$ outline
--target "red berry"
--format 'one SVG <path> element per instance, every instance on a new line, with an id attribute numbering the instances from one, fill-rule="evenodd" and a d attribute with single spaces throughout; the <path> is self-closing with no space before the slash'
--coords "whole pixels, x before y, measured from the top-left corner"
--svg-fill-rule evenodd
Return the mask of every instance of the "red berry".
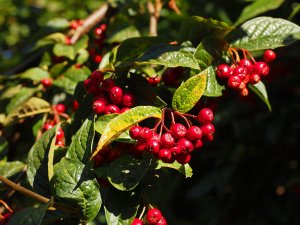
<path id="1" fill-rule="evenodd" d="M 270 50 L 266 50 L 263 55 L 263 60 L 268 63 L 269 62 L 271 62 L 275 60 L 276 58 L 276 53 L 274 51 Z"/>
<path id="2" fill-rule="evenodd" d="M 162 217 L 162 213 L 160 212 L 161 211 L 155 208 L 153 208 L 151 209 L 147 212 L 146 219 L 148 224 L 151 225 L 157 225 L 157 224 L 160 220 Z"/>
<path id="3" fill-rule="evenodd" d="M 260 80 L 260 76 L 258 74 L 254 73 L 252 73 L 249 77 L 249 81 L 251 84 L 255 84 L 259 82 Z"/>
<path id="4" fill-rule="evenodd" d="M 122 108 L 120 111 L 120 113 L 122 113 L 130 109 L 129 107 L 124 107 L 126 108 Z"/>
<path id="5" fill-rule="evenodd" d="M 97 54 L 97 56 L 96 54 L 93 58 L 93 61 L 96 63 L 100 63 L 101 62 L 103 57 L 102 56 Z"/>
<path id="6" fill-rule="evenodd" d="M 60 128 L 59 128 L 56 134 L 56 138 L 58 139 L 62 139 L 64 136 L 64 131 Z"/>
<path id="7" fill-rule="evenodd" d="M 164 133 L 161 137 L 161 143 L 164 147 L 169 148 L 174 146 L 175 142 L 175 140 L 171 133 Z"/>
<path id="8" fill-rule="evenodd" d="M 166 69 L 162 75 L 162 79 L 165 84 L 165 85 L 173 87 L 179 86 L 180 82 L 179 83 L 179 79 L 181 75 L 182 74 L 178 74 L 175 68 L 169 68 L 167 69 Z"/>
<path id="9" fill-rule="evenodd" d="M 64 113 L 66 109 L 66 106 L 63 104 L 58 104 L 55 106 L 55 110 L 58 112 L 56 113 Z"/>
<path id="10" fill-rule="evenodd" d="M 138 154 L 139 155 L 144 152 L 147 148 L 147 143 L 146 143 L 142 141 L 139 141 L 135 144 L 134 149 L 134 153 Z"/>
<path id="11" fill-rule="evenodd" d="M 103 30 L 99 27 L 94 29 L 95 36 L 99 38 L 103 32 Z"/>
<path id="12" fill-rule="evenodd" d="M 108 78 L 108 79 L 103 80 L 102 85 L 103 88 L 108 91 L 113 87 L 115 86 L 115 84 L 112 78 Z"/>
<path id="13" fill-rule="evenodd" d="M 220 64 L 217 68 L 217 69 L 216 73 L 218 77 L 222 79 L 226 79 L 229 78 L 232 72 L 231 68 L 228 65 L 224 64 Z"/>
<path id="14" fill-rule="evenodd" d="M 135 218 L 131 224 L 132 225 L 143 225 L 143 221 L 140 219 L 139 218 Z"/>
<path id="15" fill-rule="evenodd" d="M 71 38 L 69 37 L 65 37 L 65 44 L 68 45 L 72 45 Z"/>
<path id="16" fill-rule="evenodd" d="M 268 65 L 264 62 L 256 62 L 253 67 L 253 72 L 263 76 L 267 76 L 269 72 L 270 69 Z"/>
<path id="17" fill-rule="evenodd" d="M 153 132 L 150 128 L 146 127 L 144 127 L 140 130 L 138 139 L 141 140 L 146 141 L 150 140 L 153 136 Z"/>
<path id="18" fill-rule="evenodd" d="M 156 139 L 153 139 L 153 138 L 147 141 L 147 149 L 150 153 L 155 154 L 157 154 L 159 152 L 160 148 L 160 141 Z"/>
<path id="19" fill-rule="evenodd" d="M 96 100 L 100 100 L 104 102 L 106 106 L 108 103 L 108 98 L 104 95 L 106 94 L 101 93 L 94 96 L 94 102 Z"/>
<path id="20" fill-rule="evenodd" d="M 105 112 L 106 108 L 106 105 L 104 101 L 102 100 L 94 100 L 93 105 L 93 110 L 96 114 L 100 114 Z"/>
<path id="21" fill-rule="evenodd" d="M 161 160 L 166 163 L 170 163 L 172 158 L 172 155 L 170 150 L 165 148 L 161 149 L 160 149 L 157 155 L 157 157 Z"/>
<path id="22" fill-rule="evenodd" d="M 239 87 L 241 82 L 242 82 L 242 80 L 239 76 L 235 75 L 234 76 L 230 76 L 227 83 L 229 87 L 233 88 L 237 88 Z"/>
<path id="23" fill-rule="evenodd" d="M 237 66 L 233 71 L 233 74 L 231 75 L 236 75 L 240 77 L 241 79 L 245 78 L 246 74 L 247 74 L 247 70 L 246 68 L 241 66 Z"/>
<path id="24" fill-rule="evenodd" d="M 181 164 L 186 164 L 186 163 L 190 162 L 191 159 L 191 155 L 189 154 L 180 154 L 182 155 L 178 155 L 176 158 L 176 161 Z"/>
<path id="25" fill-rule="evenodd" d="M 213 140 L 213 135 L 215 131 L 214 125 L 212 124 L 206 124 L 202 126 L 201 127 L 201 131 L 202 129 L 203 136 L 205 139 L 210 141 Z"/>
<path id="26" fill-rule="evenodd" d="M 46 88 L 47 88 L 51 86 L 52 86 L 53 81 L 52 80 L 51 78 L 45 78 L 41 80 L 41 84 Z"/>
<path id="27" fill-rule="evenodd" d="M 186 138 L 182 138 L 178 140 L 177 145 L 180 149 L 181 148 L 183 154 L 186 154 L 192 152 L 194 149 L 194 147 L 191 141 Z"/>
<path id="28" fill-rule="evenodd" d="M 48 130 L 52 128 L 53 128 L 53 124 L 49 123 L 45 123 L 43 127 L 44 130 Z"/>
<path id="29" fill-rule="evenodd" d="M 110 97 L 110 98 L 113 102 L 113 100 L 119 100 L 119 98 L 122 102 L 123 91 L 122 88 L 119 87 L 119 86 L 115 86 L 111 88 L 109 93 Z"/>
<path id="30" fill-rule="evenodd" d="M 90 76 L 90 79 L 94 82 L 99 84 L 100 83 L 103 81 L 104 76 L 102 72 L 98 70 L 95 70 L 95 72 L 94 70 Z"/>
<path id="31" fill-rule="evenodd" d="M 182 154 L 182 150 L 179 146 L 175 146 L 169 149 L 171 152 L 172 156 L 176 157 L 177 156 L 181 154 Z"/>
<path id="32" fill-rule="evenodd" d="M 251 61 L 252 60 L 246 59 L 242 59 L 241 61 L 240 59 L 239 66 L 241 66 L 247 69 L 247 73 L 250 73 L 252 70 L 253 65 Z"/>
<path id="33" fill-rule="evenodd" d="M 74 112 L 75 111 L 79 108 L 79 104 L 77 100 L 74 100 L 72 104 L 72 108 Z"/>
<path id="34" fill-rule="evenodd" d="M 105 32 L 107 28 L 107 24 L 100 24 L 99 28 L 104 32 Z"/>
<path id="35" fill-rule="evenodd" d="M 135 102 L 135 98 L 133 94 L 129 93 L 125 93 L 122 97 L 122 105 L 126 107 L 130 107 L 134 106 Z"/>
<path id="36" fill-rule="evenodd" d="M 192 141 L 199 139 L 203 138 L 202 137 L 202 132 L 200 127 L 196 126 L 192 126 L 190 127 L 189 127 L 186 134 L 186 138 Z"/>
<path id="37" fill-rule="evenodd" d="M 139 136 L 140 132 L 142 128 L 143 127 L 141 127 L 137 125 L 136 125 L 132 127 L 131 127 L 129 131 L 129 134 L 131 138 L 137 140 Z"/>
<path id="38" fill-rule="evenodd" d="M 109 104 L 111 105 L 107 105 L 105 108 L 105 114 L 112 114 L 116 113 L 116 114 L 120 113 L 120 110 L 118 106 L 117 105 Z"/>
<path id="39" fill-rule="evenodd" d="M 161 78 L 158 76 L 157 76 L 153 78 L 149 77 L 147 77 L 147 80 L 150 85 L 154 87 L 155 86 L 161 81 Z"/>
<path id="40" fill-rule="evenodd" d="M 167 223 L 166 219 L 162 216 L 162 217 L 158 223 L 156 224 L 159 225 L 167 225 Z"/>
<path id="41" fill-rule="evenodd" d="M 57 146 L 64 147 L 65 146 L 63 140 L 61 140 L 57 139 L 55 143 Z"/>
<path id="42" fill-rule="evenodd" d="M 181 138 L 185 136 L 187 131 L 186 127 L 183 125 L 179 123 L 176 123 L 172 125 L 170 131 L 172 135 L 176 140 Z"/>
<path id="43" fill-rule="evenodd" d="M 200 110 L 197 116 L 198 123 L 199 122 L 203 124 L 211 123 L 213 121 L 214 117 L 214 115 L 211 109 L 207 108 L 204 108 Z"/>

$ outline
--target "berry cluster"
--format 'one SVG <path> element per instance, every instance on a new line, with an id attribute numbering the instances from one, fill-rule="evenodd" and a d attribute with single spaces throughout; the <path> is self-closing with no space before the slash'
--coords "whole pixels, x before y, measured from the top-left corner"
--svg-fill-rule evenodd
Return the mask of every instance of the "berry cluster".
<path id="1" fill-rule="evenodd" d="M 230 48 L 229 51 L 231 54 L 233 60 L 233 64 L 229 66 L 230 65 L 224 64 L 220 64 L 217 68 L 216 75 L 221 79 L 227 81 L 227 86 L 233 89 L 239 90 L 242 96 L 247 96 L 248 92 L 247 83 L 254 84 L 258 83 L 262 79 L 260 78 L 268 75 L 270 69 L 267 63 L 272 61 L 276 58 L 276 54 L 271 50 L 266 50 L 263 56 L 264 61 L 260 61 L 256 62 L 255 60 L 249 52 L 243 49 L 242 50 L 244 58 L 240 59 L 239 55 L 237 50 Z M 247 58 L 247 55 L 249 55 L 250 59 Z"/>
<path id="2" fill-rule="evenodd" d="M 112 147 L 111 145 L 108 145 L 99 152 L 93 159 L 95 167 L 99 167 L 106 163 L 109 163 L 113 161 L 119 157 L 120 157 L 124 150 L 121 145 L 116 147 Z"/>
<path id="3" fill-rule="evenodd" d="M 159 159 L 166 163 L 173 163 L 175 160 L 181 164 L 184 164 L 189 162 L 191 158 L 191 154 L 194 150 L 199 149 L 203 146 L 203 141 L 212 141 L 215 129 L 212 123 L 214 116 L 212 111 L 208 108 L 204 108 L 198 112 L 198 116 L 193 116 L 193 115 L 170 111 L 172 119 L 172 123 L 169 130 L 166 126 L 164 121 L 166 112 L 170 110 L 166 109 L 163 112 L 163 119 L 159 120 L 153 129 L 136 125 L 131 128 L 129 132 L 130 136 L 137 141 L 134 148 L 133 153 L 139 155 L 146 151 L 152 154 Z M 175 122 L 175 117 L 176 115 L 185 120 L 188 127 L 179 122 Z M 200 126 L 192 125 L 191 121 L 186 117 L 191 117 L 197 120 L 202 125 Z M 160 130 L 158 134 L 156 131 L 159 125 L 160 126 Z"/>
<path id="4" fill-rule="evenodd" d="M 65 146 L 64 139 L 64 131 L 60 127 L 57 131 L 56 136 L 56 140 L 55 144 L 58 146 L 64 147 Z M 48 122 L 44 123 L 43 130 L 44 132 L 54 127 L 56 123 L 55 120 L 51 120 L 53 121 L 46 121 Z"/>
<path id="5" fill-rule="evenodd" d="M 127 110 L 135 105 L 135 99 L 133 94 L 124 91 L 121 87 L 117 86 L 111 78 L 105 79 L 101 71 L 96 70 L 92 73 L 88 79 L 84 81 L 84 85 L 87 92 L 94 95 L 93 106 L 92 104 L 93 110 L 96 114 L 102 114 L 121 113 Z"/>
<path id="6" fill-rule="evenodd" d="M 94 36 L 95 38 L 93 42 L 93 48 L 89 49 L 89 53 L 93 61 L 98 64 L 102 61 L 102 55 L 98 53 L 102 47 L 104 41 L 106 37 L 107 24 L 100 24 L 99 26 L 94 29 Z"/>
<path id="7" fill-rule="evenodd" d="M 135 218 L 132 223 L 131 225 L 163 225 L 167 225 L 167 221 L 166 220 L 159 209 L 155 208 L 150 208 L 152 209 L 148 210 L 145 220 L 146 223 L 144 223 L 142 219 L 138 218 Z"/>

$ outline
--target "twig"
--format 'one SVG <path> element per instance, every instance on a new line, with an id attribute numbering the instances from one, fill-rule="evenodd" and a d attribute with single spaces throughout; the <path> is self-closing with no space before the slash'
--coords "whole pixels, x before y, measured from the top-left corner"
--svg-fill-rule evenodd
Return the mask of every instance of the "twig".
<path id="1" fill-rule="evenodd" d="M 152 36 L 157 36 L 157 22 L 160 15 L 161 7 L 162 9 L 162 4 L 160 0 L 156 0 L 154 5 L 151 0 L 148 0 L 147 5 L 148 10 L 150 15 L 149 30 L 149 35 Z"/>
<path id="2" fill-rule="evenodd" d="M 41 202 L 46 204 L 47 203 L 51 200 L 50 199 L 31 191 L 17 184 L 6 178 L 2 176 L 0 176 L 0 181 L 7 185 L 8 186 L 14 189 L 14 190 L 29 196 Z M 69 207 L 70 208 L 67 208 L 57 203 L 53 203 L 53 205 L 52 209 L 59 209 L 73 213 L 77 213 L 78 209 Z"/>
<path id="3" fill-rule="evenodd" d="M 82 25 L 83 26 L 78 27 L 76 31 L 73 36 L 72 35 L 71 42 L 72 44 L 76 43 L 79 38 L 86 33 L 90 31 L 92 27 L 93 27 L 102 20 L 105 16 L 109 8 L 109 4 L 107 3 L 105 3 L 94 12 L 88 17 L 85 19 Z"/>
<path id="4" fill-rule="evenodd" d="M 175 0 L 170 0 L 169 3 L 169 8 L 173 10 L 176 14 L 180 15 L 181 13 L 181 12 L 177 5 Z"/>

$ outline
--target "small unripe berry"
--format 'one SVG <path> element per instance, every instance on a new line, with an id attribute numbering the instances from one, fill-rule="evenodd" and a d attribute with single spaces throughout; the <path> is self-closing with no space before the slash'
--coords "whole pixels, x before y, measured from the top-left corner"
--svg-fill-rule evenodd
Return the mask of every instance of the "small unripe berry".
<path id="1" fill-rule="evenodd" d="M 147 212 L 146 219 L 148 224 L 151 225 L 157 225 L 157 224 L 160 220 L 162 218 L 162 214 L 161 214 L 160 210 L 156 209 L 157 208 L 153 208 L 151 209 Z"/>
<path id="2" fill-rule="evenodd" d="M 212 122 L 214 118 L 214 115 L 211 109 L 207 108 L 204 108 L 200 110 L 197 116 L 197 118 L 198 122 L 203 124 L 207 124 Z"/>
<path id="3" fill-rule="evenodd" d="M 268 63 L 269 62 L 271 62 L 275 60 L 276 58 L 276 53 L 274 51 L 270 50 L 266 50 L 263 55 L 263 60 Z"/>
<path id="4" fill-rule="evenodd" d="M 216 73 L 219 78 L 224 79 L 228 79 L 230 76 L 232 72 L 231 68 L 228 65 L 224 64 L 220 64 L 217 68 Z"/>

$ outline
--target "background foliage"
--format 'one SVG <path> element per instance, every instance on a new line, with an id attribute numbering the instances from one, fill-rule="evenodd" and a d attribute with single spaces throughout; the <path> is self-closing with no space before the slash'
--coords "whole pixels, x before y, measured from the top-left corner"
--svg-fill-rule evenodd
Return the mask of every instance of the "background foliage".
<path id="1" fill-rule="evenodd" d="M 300 90 L 299 65 L 300 61 L 299 42 L 291 46 L 276 50 L 278 57 L 271 67 L 271 73 L 268 78 L 267 87 L 272 108 L 272 112 L 268 111 L 265 105 L 252 95 L 246 98 L 237 98 L 236 94 L 228 93 L 223 98 L 210 100 L 207 104 L 215 108 L 216 116 L 215 122 L 217 132 L 214 142 L 208 145 L 194 156 L 191 163 L 194 173 L 192 178 L 187 179 L 173 171 L 163 171 L 160 175 L 161 179 L 156 182 L 167 183 L 169 185 L 161 185 L 162 189 L 152 194 L 160 208 L 164 211 L 171 225 L 193 225 L 197 224 L 216 225 L 222 224 L 293 225 L 300 224 L 298 213 L 300 209 L 300 175 L 299 164 L 300 156 L 299 149 L 300 127 Z M 88 0 L 84 1 L 74 0 L 67 1 L 25 0 L 20 1 L 0 0 L 0 74 L 9 74 L 24 71 L 23 60 L 29 57 L 36 57 L 35 53 L 30 52 L 35 41 L 51 31 L 48 22 L 51 18 L 60 17 L 70 20 L 84 18 L 99 6 L 101 1 Z M 216 1 L 192 0 L 190 1 L 177 1 L 183 15 L 179 16 L 172 12 L 164 9 L 159 22 L 158 33 L 169 38 L 177 38 L 179 25 L 184 15 L 196 15 L 217 19 L 233 25 L 239 23 L 243 20 L 242 13 L 246 6 L 254 1 Z M 136 7 L 144 1 L 131 0 L 120 12 L 120 19 L 138 27 L 142 34 L 148 32 L 148 18 L 142 16 L 147 10 L 142 7 Z M 260 14 L 288 19 L 299 25 L 299 3 L 295 1 L 265 1 L 264 5 L 273 4 L 274 9 L 268 8 Z M 25 162 L 27 154 L 33 142 L 32 138 L 29 134 L 17 143 L 10 144 L 8 157 L 11 161 L 15 159 Z M 17 194 L 18 200 L 15 204 L 21 207 L 31 204 L 27 198 Z M 19 126 L 17 131 L 25 133 L 27 128 Z M 98 224 L 104 220 L 102 215 L 98 215 Z M 0 138 L 0 145 L 4 144 Z M 1 151 L 0 158 L 4 157 Z"/>

